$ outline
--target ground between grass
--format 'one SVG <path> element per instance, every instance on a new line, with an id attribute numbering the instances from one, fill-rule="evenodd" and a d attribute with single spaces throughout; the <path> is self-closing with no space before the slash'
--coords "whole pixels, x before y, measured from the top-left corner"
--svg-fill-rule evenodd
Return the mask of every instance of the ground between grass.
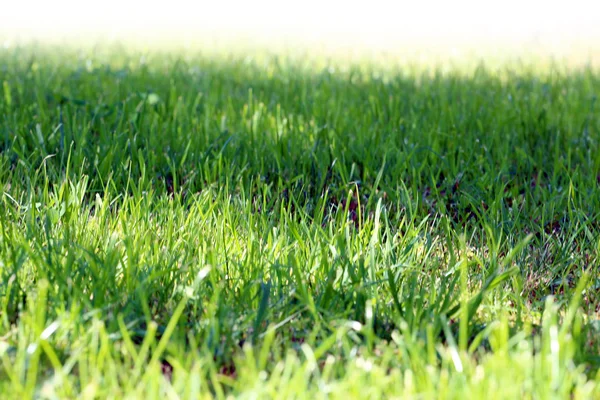
<path id="1" fill-rule="evenodd" d="M 596 103 L 600 88 L 600 71 L 593 68 L 565 68 L 557 63 L 542 70 L 524 62 L 445 68 L 328 60 L 325 56 L 308 58 L 262 53 L 254 56 L 147 52 L 101 47 L 89 50 L 29 45 L 0 50 L 0 307 L 0 392 L 7 398 L 205 398 L 209 397 L 284 398 L 592 398 L 600 396 L 599 351 L 600 114 Z"/>

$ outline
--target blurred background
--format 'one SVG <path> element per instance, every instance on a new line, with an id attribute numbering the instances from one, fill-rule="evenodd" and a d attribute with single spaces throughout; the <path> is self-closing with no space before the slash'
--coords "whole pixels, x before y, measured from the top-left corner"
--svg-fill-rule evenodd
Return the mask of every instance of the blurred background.
<path id="1" fill-rule="evenodd" d="M 220 0 L 216 1 L 197 1 L 175 0 L 165 1 L 121 0 L 88 1 L 66 0 L 40 1 L 28 0 L 20 1 L 0 0 L 0 36 L 5 44 L 28 40 L 83 40 L 108 41 L 131 40 L 150 45 L 185 46 L 212 42 L 266 46 L 320 46 L 324 48 L 389 52 L 422 51 L 456 54 L 466 51 L 541 52 L 559 56 L 597 57 L 600 50 L 600 1 L 588 0 L 557 1 L 553 0 L 515 0 L 497 1 L 454 0 L 392 1 L 379 0 L 361 1 L 321 0 L 293 1 L 259 0 L 249 1 Z"/>

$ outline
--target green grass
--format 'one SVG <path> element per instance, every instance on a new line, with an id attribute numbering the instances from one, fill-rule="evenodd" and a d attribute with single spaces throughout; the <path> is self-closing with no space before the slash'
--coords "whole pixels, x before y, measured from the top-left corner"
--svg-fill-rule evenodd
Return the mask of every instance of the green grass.
<path id="1" fill-rule="evenodd" d="M 94 50 L 27 46 L 0 50 L 0 334 L 0 391 L 4 398 L 199 398 L 237 396 L 245 398 L 563 398 L 588 399 L 600 396 L 599 352 L 600 224 L 600 71 L 593 68 L 566 68 L 557 63 L 543 69 L 524 62 L 445 67 L 369 62 L 346 63 L 321 57 L 149 52 L 100 47 Z"/>

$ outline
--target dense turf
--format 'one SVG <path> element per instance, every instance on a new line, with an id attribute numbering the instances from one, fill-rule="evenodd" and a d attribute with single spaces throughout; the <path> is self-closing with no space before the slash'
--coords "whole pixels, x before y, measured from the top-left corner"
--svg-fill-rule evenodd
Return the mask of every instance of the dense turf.
<path id="1" fill-rule="evenodd" d="M 286 397 L 550 398 L 559 397 L 588 399 L 600 395 L 599 357 L 600 169 L 600 70 L 554 67 L 542 69 L 518 63 L 447 69 L 329 61 L 324 58 L 141 53 L 102 48 L 91 51 L 30 47 L 0 49 L 0 287 L 0 392 L 7 398 L 223 397 L 231 394 L 251 398 Z"/>

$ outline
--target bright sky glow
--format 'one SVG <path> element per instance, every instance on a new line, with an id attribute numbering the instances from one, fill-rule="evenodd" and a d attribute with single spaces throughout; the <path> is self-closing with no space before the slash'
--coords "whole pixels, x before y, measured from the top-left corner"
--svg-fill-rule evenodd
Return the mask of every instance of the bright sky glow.
<path id="1" fill-rule="evenodd" d="M 508 0 L 504 1 L 466 0 L 431 0 L 397 1 L 375 0 L 364 1 L 316 0 L 299 1 L 269 0 L 236 1 L 232 0 L 195 1 L 177 0 L 154 1 L 150 0 L 20 0 L 0 0 L 0 36 L 15 38 L 62 38 L 91 36 L 109 38 L 132 37 L 150 40 L 159 38 L 185 41 L 200 37 L 237 38 L 260 42 L 277 41 L 317 42 L 385 48 L 410 43 L 440 44 L 457 43 L 478 46 L 483 46 L 490 43 L 538 45 L 566 47 L 583 45 L 600 46 L 600 0 Z"/>

